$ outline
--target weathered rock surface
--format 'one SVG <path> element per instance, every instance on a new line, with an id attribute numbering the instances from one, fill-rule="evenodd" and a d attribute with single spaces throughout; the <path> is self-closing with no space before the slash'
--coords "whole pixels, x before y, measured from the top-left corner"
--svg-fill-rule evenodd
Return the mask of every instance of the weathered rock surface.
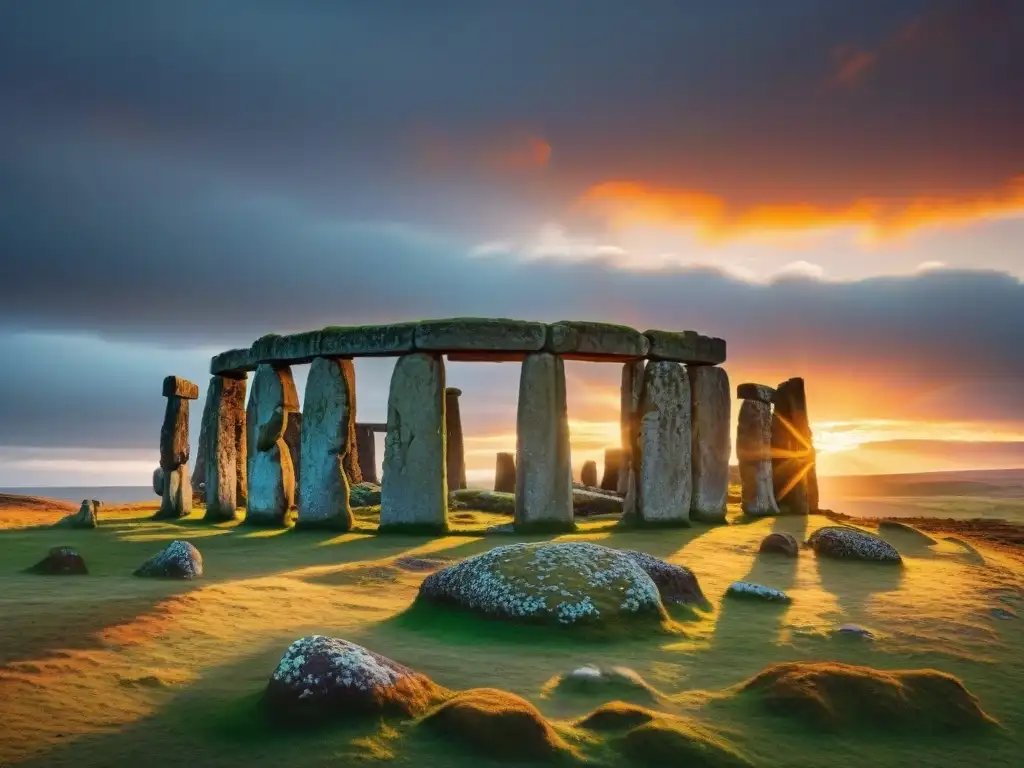
<path id="1" fill-rule="evenodd" d="M 154 492 L 159 496 L 162 496 L 165 484 L 165 478 L 163 469 L 158 466 L 158 467 L 154 469 L 152 477 L 152 484 Z"/>
<path id="2" fill-rule="evenodd" d="M 507 452 L 499 452 L 496 456 L 496 467 L 494 491 L 502 493 L 515 493 L 516 485 L 516 474 L 515 454 Z"/>
<path id="3" fill-rule="evenodd" d="M 86 499 L 82 501 L 79 512 L 63 517 L 56 525 L 60 527 L 64 527 L 84 529 L 90 529 L 98 527 L 98 513 L 101 506 L 101 501 Z"/>
<path id="4" fill-rule="evenodd" d="M 611 493 L 589 488 L 574 488 L 572 489 L 573 511 L 574 517 L 586 517 L 607 514 L 621 514 L 623 510 L 623 498 Z"/>
<path id="5" fill-rule="evenodd" d="M 149 559 L 134 572 L 134 576 L 182 579 L 191 579 L 201 577 L 203 573 L 203 559 L 198 549 L 188 541 L 180 540 L 174 540 L 166 548 Z"/>
<path id="6" fill-rule="evenodd" d="M 46 556 L 40 561 L 26 570 L 27 573 L 42 575 L 87 575 L 88 571 L 84 559 L 75 549 L 67 546 L 52 547 Z"/>
<path id="7" fill-rule="evenodd" d="M 770 386 L 754 383 L 744 383 L 737 386 L 737 399 L 742 400 L 751 400 L 771 405 L 774 401 L 776 390 Z"/>
<path id="8" fill-rule="evenodd" d="M 728 597 L 754 599 L 758 599 L 770 602 L 782 602 L 786 603 L 791 602 L 791 598 L 787 594 L 780 590 L 751 582 L 741 581 L 737 581 L 730 584 L 725 594 Z"/>
<path id="9" fill-rule="evenodd" d="M 194 503 L 205 503 L 207 449 L 210 438 L 208 432 L 211 423 L 215 421 L 216 400 L 212 381 L 207 390 L 200 422 L 200 431 L 195 453 L 195 458 L 192 463 L 191 474 L 192 497 Z"/>
<path id="10" fill-rule="evenodd" d="M 494 351 L 535 352 L 542 350 L 546 341 L 547 327 L 541 323 L 507 319 L 475 318 L 456 318 L 424 321 L 417 325 L 414 340 L 415 349 L 442 353 L 453 352 L 490 352 Z"/>
<path id="11" fill-rule="evenodd" d="M 247 436 L 247 504 L 246 523 L 261 525 L 283 525 L 288 511 L 294 501 L 294 471 L 290 452 L 284 437 L 288 416 L 298 408 L 298 397 L 290 369 L 261 364 L 257 369 L 251 388 L 246 414 Z"/>
<path id="12" fill-rule="evenodd" d="M 449 510 L 469 510 L 500 514 L 506 514 L 513 515 L 515 510 L 515 498 L 514 493 L 500 492 L 477 489 L 462 489 L 451 491 L 449 495 Z"/>
<path id="13" fill-rule="evenodd" d="M 629 489 L 631 471 L 635 472 L 636 466 L 635 457 L 639 451 L 638 443 L 639 439 L 640 402 L 642 397 L 645 360 L 626 362 L 623 366 L 620 387 L 620 427 L 622 448 L 616 491 L 625 497 Z"/>
<path id="14" fill-rule="evenodd" d="M 643 332 L 649 342 L 648 356 L 652 360 L 660 360 L 699 365 L 720 365 L 726 361 L 726 343 L 723 339 L 704 336 L 692 331 L 675 332 L 659 330 L 650 330 Z"/>
<path id="15" fill-rule="evenodd" d="M 391 325 L 333 326 L 318 330 L 289 335 L 269 334 L 257 340 L 251 347 L 250 357 L 258 363 L 272 362 L 289 365 L 307 363 L 318 357 L 342 358 L 388 356 L 405 354 L 414 351 L 413 340 L 416 323 L 400 323 Z"/>
<path id="16" fill-rule="evenodd" d="M 175 376 L 168 376 L 163 380 L 162 391 L 163 396 L 167 398 L 179 398 L 191 400 L 196 400 L 199 396 L 199 390 L 198 385 L 188 380 Z"/>
<path id="17" fill-rule="evenodd" d="M 388 658 L 346 640 L 320 635 L 312 635 L 298 639 L 289 646 L 271 677 L 263 695 L 263 705 L 273 719 L 297 724 L 362 715 L 416 715 L 443 698 L 446 692 L 424 676 Z"/>
<path id="18" fill-rule="evenodd" d="M 375 432 L 370 428 L 356 424 L 356 441 L 359 472 L 363 482 L 379 484 L 376 457 L 376 443 Z M 351 483 L 353 478 L 349 478 Z"/>
<path id="19" fill-rule="evenodd" d="M 772 417 L 771 405 L 763 402 L 749 399 L 743 401 L 740 408 L 737 427 L 737 453 L 741 483 L 741 509 L 745 515 L 758 516 L 778 514 L 779 510 L 775 499 L 773 485 L 773 466 L 771 457 Z"/>
<path id="20" fill-rule="evenodd" d="M 300 490 L 301 474 L 301 438 L 303 422 L 303 414 L 299 411 L 288 412 L 282 438 L 287 446 L 289 455 L 291 459 L 295 491 L 295 497 L 292 505 L 297 507 Z"/>
<path id="21" fill-rule="evenodd" d="M 567 625 L 600 624 L 644 614 L 661 619 L 664 611 L 656 584 L 633 559 L 619 551 L 587 542 L 539 542 L 504 545 L 469 558 L 426 577 L 420 588 L 418 600 L 453 605 L 492 617 Z"/>
<path id="22" fill-rule="evenodd" d="M 580 476 L 582 485 L 589 488 L 596 488 L 598 485 L 598 474 L 596 461 L 590 460 L 583 463 Z"/>
<path id="23" fill-rule="evenodd" d="M 600 485 L 600 489 L 611 492 L 617 492 L 619 487 L 619 478 L 625 466 L 624 459 L 624 451 L 620 448 L 606 448 L 604 454 L 604 466 Z"/>
<path id="24" fill-rule="evenodd" d="M 189 437 L 189 400 L 177 397 L 172 397 L 167 400 L 164 419 L 160 436 L 160 466 L 167 472 L 174 470 L 187 462 L 190 454 Z"/>
<path id="25" fill-rule="evenodd" d="M 809 538 L 807 542 L 816 554 L 834 558 L 881 562 L 886 563 L 903 563 L 899 553 L 893 546 L 876 536 L 852 528 L 829 526 L 816 530 Z"/>
<path id="26" fill-rule="evenodd" d="M 791 514 L 806 514 L 817 509 L 817 490 L 816 473 L 814 468 L 815 456 L 808 418 L 804 381 L 800 378 L 791 378 L 776 389 L 772 428 L 773 483 L 775 498 L 781 512 Z"/>
<path id="27" fill-rule="evenodd" d="M 408 530 L 445 531 L 448 493 L 445 462 L 445 418 L 444 414 L 445 368 L 440 354 L 415 353 L 398 358 L 391 380 L 388 405 L 388 429 L 385 444 L 381 505 L 380 530 Z"/>
<path id="28" fill-rule="evenodd" d="M 631 550 L 621 550 L 622 554 L 628 557 L 641 567 L 656 584 L 663 603 L 667 605 L 684 604 L 705 605 L 707 601 L 696 577 L 690 569 L 680 565 L 669 563 L 649 554 Z"/>
<path id="29" fill-rule="evenodd" d="M 351 360 L 319 357 L 312 362 L 306 384 L 300 446 L 302 472 L 299 481 L 297 528 L 328 528 L 349 531 L 354 523 L 350 506 L 350 489 L 344 468 L 344 457 L 349 448 L 355 421 L 355 371 Z"/>
<path id="30" fill-rule="evenodd" d="M 647 354 L 649 343 L 646 337 L 638 331 L 626 326 L 604 323 L 572 321 L 560 321 L 548 326 L 545 350 L 569 359 L 599 361 L 642 358 Z"/>
<path id="31" fill-rule="evenodd" d="M 731 390 L 727 373 L 717 366 L 689 366 L 686 371 L 690 386 L 692 419 L 692 493 L 690 515 L 692 519 L 715 523 L 725 522 L 729 479 L 729 462 L 732 451 L 731 430 Z"/>
<path id="32" fill-rule="evenodd" d="M 213 522 L 233 520 L 237 517 L 238 498 L 238 470 L 240 463 L 237 437 L 241 423 L 244 428 L 246 380 L 213 376 L 209 385 L 200 441 L 200 455 L 204 455 L 204 469 L 205 477 L 203 488 L 206 501 L 205 520 Z"/>
<path id="33" fill-rule="evenodd" d="M 529 354 L 522 363 L 517 414 L 517 475 L 515 524 L 519 529 L 542 528 L 567 530 L 573 528 L 572 477 L 564 365 L 563 359 L 549 353 Z"/>
<path id="34" fill-rule="evenodd" d="M 637 511 L 639 520 L 646 524 L 689 524 L 692 493 L 691 463 L 692 435 L 690 385 L 683 367 L 673 362 L 651 361 L 645 368 L 641 411 L 637 483 Z"/>
<path id="35" fill-rule="evenodd" d="M 249 348 L 228 350 L 211 358 L 210 374 L 243 379 L 247 378 L 247 373 L 256 370 L 257 364 Z"/>
<path id="36" fill-rule="evenodd" d="M 188 516 L 192 510 L 192 498 L 190 478 L 187 464 L 183 464 L 176 469 L 164 473 L 164 489 L 161 495 L 161 505 L 153 519 L 178 519 Z"/>
<path id="37" fill-rule="evenodd" d="M 799 556 L 800 544 L 796 538 L 791 534 L 783 532 L 776 532 L 768 535 L 762 540 L 758 551 L 761 553 L 776 553 L 792 557 Z"/>
<path id="38" fill-rule="evenodd" d="M 456 388 L 446 388 L 445 393 L 446 456 L 446 471 L 449 489 L 454 490 L 465 489 L 467 485 L 464 445 L 459 398 L 463 392 Z"/>

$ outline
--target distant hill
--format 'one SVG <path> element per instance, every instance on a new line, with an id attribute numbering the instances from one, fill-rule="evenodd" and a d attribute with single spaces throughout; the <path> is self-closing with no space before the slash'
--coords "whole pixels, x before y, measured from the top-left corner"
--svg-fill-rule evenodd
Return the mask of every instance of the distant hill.
<path id="1" fill-rule="evenodd" d="M 818 478 L 822 496 L 830 498 L 955 496 L 1001 498 L 1024 498 L 1024 468 L 1014 469 L 950 471 L 906 474 L 846 476 L 831 476 Z"/>

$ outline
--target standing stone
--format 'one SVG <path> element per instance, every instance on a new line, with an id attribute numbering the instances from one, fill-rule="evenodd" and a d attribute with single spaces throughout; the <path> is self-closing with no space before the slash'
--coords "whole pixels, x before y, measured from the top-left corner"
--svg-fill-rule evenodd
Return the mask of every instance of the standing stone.
<path id="1" fill-rule="evenodd" d="M 641 359 L 623 364 L 620 392 L 620 418 L 622 458 L 618 474 L 617 492 L 623 495 L 628 494 L 630 470 L 634 465 L 634 456 L 636 452 L 639 432 L 639 410 L 643 387 L 643 375 L 645 362 Z"/>
<path id="2" fill-rule="evenodd" d="M 244 424 L 244 403 L 246 387 L 245 379 L 229 378 L 213 376 L 209 385 L 201 432 L 200 456 L 205 454 L 204 471 L 204 493 L 206 501 L 206 513 L 204 519 L 211 522 L 236 520 L 238 503 L 238 477 L 240 462 L 238 454 L 237 436 L 239 420 Z"/>
<path id="3" fill-rule="evenodd" d="M 438 354 L 414 353 L 399 358 L 395 366 L 390 385 L 381 495 L 380 531 L 443 532 L 447 530 L 447 504 L 448 496 L 445 461 L 445 371 L 442 357 Z"/>
<path id="4" fill-rule="evenodd" d="M 291 460 L 295 491 L 292 503 L 293 508 L 297 507 L 301 484 L 301 435 L 303 420 L 303 414 L 299 411 L 286 411 L 286 418 L 283 439 L 288 448 L 288 453 Z"/>
<path id="5" fill-rule="evenodd" d="M 581 472 L 581 483 L 587 487 L 597 487 L 598 478 L 596 461 L 590 460 L 584 463 Z"/>
<path id="6" fill-rule="evenodd" d="M 236 495 L 236 503 L 238 507 L 248 508 L 248 431 L 247 426 L 249 417 L 248 408 L 243 408 L 238 415 L 235 423 L 236 469 L 237 474 Z M 247 378 L 242 378 L 242 397 L 244 401 Z"/>
<path id="7" fill-rule="evenodd" d="M 364 425 L 356 425 L 356 439 L 359 471 L 363 482 L 378 484 L 376 457 L 376 443 L 374 430 Z"/>
<path id="8" fill-rule="evenodd" d="M 744 515 L 759 516 L 778 514 L 779 510 L 775 499 L 773 487 L 773 472 L 771 456 L 772 416 L 770 403 L 763 400 L 743 400 L 740 408 L 737 427 L 737 453 L 741 482 L 741 508 Z"/>
<path id="9" fill-rule="evenodd" d="M 212 384 L 207 391 L 200 426 L 200 431 L 195 460 L 193 464 L 191 475 L 193 502 L 205 503 L 206 464 L 207 446 L 209 438 L 207 433 L 208 427 L 212 420 L 211 409 L 216 409 L 216 403 L 212 391 Z"/>
<path id="10" fill-rule="evenodd" d="M 623 465 L 624 455 L 622 448 L 606 448 L 604 456 L 604 467 L 600 487 L 603 490 L 615 492 L 619 489 L 619 480 L 621 469 Z"/>
<path id="11" fill-rule="evenodd" d="M 159 510 L 154 517 L 158 519 L 175 519 L 188 516 L 192 510 L 192 497 L 189 473 L 187 464 L 182 464 L 178 468 L 164 473 L 164 486 Z"/>
<path id="12" fill-rule="evenodd" d="M 776 390 L 772 429 L 773 484 L 775 497 L 781 512 L 792 514 L 808 514 L 812 509 L 811 496 L 817 496 L 817 482 L 814 464 L 815 458 L 808 417 L 804 382 L 802 378 L 792 378 L 781 384 Z"/>
<path id="13" fill-rule="evenodd" d="M 289 367 L 276 367 L 262 363 L 257 369 L 252 385 L 247 410 L 247 504 L 246 523 L 260 525 L 283 525 L 294 498 L 294 472 L 288 446 L 284 439 L 288 418 L 297 409 L 298 397 Z"/>
<path id="14" fill-rule="evenodd" d="M 496 492 L 511 493 L 515 494 L 516 488 L 516 468 L 515 457 L 513 453 L 505 452 L 499 452 L 496 456 L 496 465 L 494 489 Z"/>
<path id="15" fill-rule="evenodd" d="M 300 444 L 301 465 L 303 469 L 300 483 L 297 529 L 322 529 L 351 530 L 354 521 L 349 503 L 349 485 L 344 468 L 344 457 L 350 445 L 355 417 L 355 373 L 352 359 L 316 358 L 310 366 L 303 402 L 303 422 Z"/>
<path id="16" fill-rule="evenodd" d="M 165 483 L 164 470 L 159 466 L 154 469 L 152 477 L 152 484 L 154 492 L 159 496 L 162 496 Z"/>
<path id="17" fill-rule="evenodd" d="M 167 399 L 164 419 L 160 439 L 160 466 L 167 472 L 175 469 L 188 461 L 190 452 L 189 439 L 189 400 L 178 397 L 171 397 Z"/>
<path id="18" fill-rule="evenodd" d="M 459 401 L 462 391 L 456 388 L 447 388 L 445 392 L 446 404 L 446 448 L 447 452 L 446 469 L 450 490 L 465 489 L 467 485 L 464 444 Z"/>
<path id="19" fill-rule="evenodd" d="M 574 526 L 573 517 L 572 476 L 564 367 L 563 359 L 550 353 L 533 353 L 527 355 L 522 363 L 517 414 L 517 469 L 514 523 L 517 529 L 571 530 Z"/>
<path id="20" fill-rule="evenodd" d="M 636 509 L 641 523 L 659 525 L 688 525 L 692 498 L 691 454 L 692 448 L 691 398 L 689 381 L 682 364 L 665 361 L 649 361 L 645 368 L 641 412 L 636 498 Z"/>
<path id="21" fill-rule="evenodd" d="M 732 450 L 731 433 L 731 391 L 727 372 L 716 366 L 692 366 L 687 366 L 687 376 L 690 384 L 692 417 L 692 484 L 691 517 L 696 520 L 715 523 L 725 522 L 729 479 L 729 462 Z"/>
<path id="22" fill-rule="evenodd" d="M 356 409 L 354 404 L 352 410 L 353 416 L 349 425 L 349 433 L 346 438 L 347 445 L 343 460 L 343 467 L 349 486 L 364 482 L 359 451 L 359 444 L 355 419 Z M 355 391 L 354 384 L 351 394 L 353 403 L 355 403 Z M 353 377 L 355 374 L 355 369 L 353 364 Z"/>

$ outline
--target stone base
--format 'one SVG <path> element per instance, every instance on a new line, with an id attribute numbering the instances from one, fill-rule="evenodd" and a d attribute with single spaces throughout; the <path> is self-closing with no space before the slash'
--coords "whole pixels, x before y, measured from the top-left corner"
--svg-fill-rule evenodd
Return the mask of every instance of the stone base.
<path id="1" fill-rule="evenodd" d="M 207 506 L 203 519 L 204 522 L 211 523 L 232 522 L 242 519 L 237 509 L 229 511 Z"/>
<path id="2" fill-rule="evenodd" d="M 716 512 L 710 512 L 706 510 L 697 510 L 691 508 L 690 515 L 690 520 L 708 524 L 719 525 L 727 523 L 726 511 Z"/>
<path id="3" fill-rule="evenodd" d="M 435 536 L 446 535 L 450 532 L 447 523 L 442 524 L 426 523 L 386 523 L 378 526 L 377 534 L 398 534 L 422 536 Z"/>
<path id="4" fill-rule="evenodd" d="M 553 520 L 537 520 L 539 521 L 514 523 L 513 528 L 516 534 L 537 534 L 560 533 L 576 533 L 578 529 L 574 522 L 569 522 Z"/>
<path id="5" fill-rule="evenodd" d="M 638 515 L 633 514 L 629 515 L 624 514 L 618 523 L 622 527 L 628 527 L 640 529 L 669 529 L 688 528 L 692 527 L 691 520 L 678 518 L 674 519 L 648 520 L 644 519 Z"/>
<path id="6" fill-rule="evenodd" d="M 354 528 L 355 522 L 353 517 L 335 516 L 330 518 L 311 520 L 305 520 L 297 518 L 292 530 L 298 532 L 324 531 L 343 532 L 349 532 Z"/>
<path id="7" fill-rule="evenodd" d="M 240 524 L 248 527 L 267 528 L 288 528 L 296 518 L 296 512 L 290 511 L 282 517 L 277 517 L 258 515 L 251 515 L 246 513 Z"/>

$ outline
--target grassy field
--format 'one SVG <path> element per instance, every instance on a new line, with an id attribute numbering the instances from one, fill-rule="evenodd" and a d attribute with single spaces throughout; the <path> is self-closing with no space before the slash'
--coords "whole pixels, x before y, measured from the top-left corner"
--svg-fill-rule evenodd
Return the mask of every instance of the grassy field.
<path id="1" fill-rule="evenodd" d="M 459 512 L 454 533 L 442 538 L 305 533 L 204 525 L 195 518 L 172 523 L 149 521 L 155 505 L 103 511 L 99 530 L 73 531 L 30 527 L 54 520 L 59 506 L 20 507 L 8 501 L 0 520 L 0 766 L 307 766 L 381 762 L 401 766 L 507 765 L 415 724 L 396 720 L 347 723 L 325 730 L 297 733 L 267 728 L 254 704 L 288 643 L 306 633 L 344 637 L 406 664 L 453 690 L 488 687 L 510 690 L 536 705 L 570 747 L 569 764 L 626 765 L 604 737 L 573 725 L 611 695 L 558 692 L 555 677 L 585 663 L 629 665 L 649 683 L 646 705 L 711 731 L 754 765 L 819 766 L 840 763 L 885 766 L 1019 765 L 1024 725 L 1024 568 L 1018 553 L 1011 548 L 945 541 L 925 547 L 904 533 L 885 535 L 905 555 L 905 569 L 819 560 L 805 551 L 797 560 L 756 556 L 758 541 L 770 531 L 789 531 L 802 538 L 829 520 L 788 518 L 670 531 L 621 531 L 609 520 L 586 521 L 578 534 L 561 537 L 644 551 L 692 567 L 712 605 L 706 612 L 672 612 L 682 629 L 675 636 L 645 631 L 612 641 L 581 637 L 570 630 L 529 629 L 448 614 L 408 610 L 425 571 L 404 566 L 410 556 L 438 566 L 523 537 L 481 534 L 486 526 L 507 518 Z M 936 731 L 913 735 L 884 733 L 861 726 L 829 732 L 753 707 L 734 688 L 773 662 L 833 660 L 890 670 L 933 668 L 958 676 L 1000 726 L 973 737 Z M 193 584 L 134 579 L 133 568 L 177 537 L 192 541 L 203 553 L 207 576 Z M 91 571 L 84 577 L 41 577 L 21 573 L 57 544 L 78 547 Z M 794 602 L 780 606 L 721 598 L 729 582 L 746 578 L 788 591 Z M 833 637 L 832 629 L 849 621 L 865 625 L 878 635 L 874 643 Z M 1020 619 L 998 619 L 996 607 L 1017 614 Z"/>

